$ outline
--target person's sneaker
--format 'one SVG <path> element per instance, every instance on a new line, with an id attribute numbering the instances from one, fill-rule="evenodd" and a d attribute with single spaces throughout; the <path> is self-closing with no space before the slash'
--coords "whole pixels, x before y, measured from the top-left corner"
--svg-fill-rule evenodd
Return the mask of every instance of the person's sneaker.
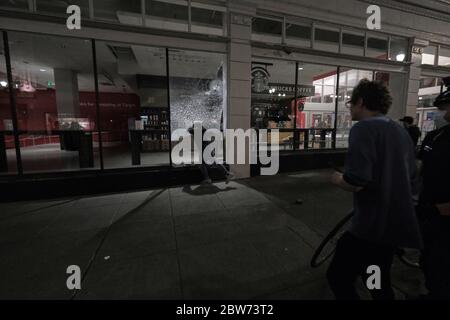
<path id="1" fill-rule="evenodd" d="M 226 177 L 226 184 L 229 184 L 230 181 L 234 179 L 234 177 L 235 177 L 233 173 L 231 173 L 231 172 L 227 174 Z"/>

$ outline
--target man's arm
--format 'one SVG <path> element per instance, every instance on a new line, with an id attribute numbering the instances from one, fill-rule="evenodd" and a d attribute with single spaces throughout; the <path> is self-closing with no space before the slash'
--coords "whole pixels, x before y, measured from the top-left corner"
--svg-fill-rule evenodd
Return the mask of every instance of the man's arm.
<path id="1" fill-rule="evenodd" d="M 351 128 L 349 139 L 349 144 L 344 173 L 335 172 L 331 178 L 331 182 L 344 190 L 351 192 L 359 192 L 366 186 L 367 186 L 372 182 L 373 166 L 376 160 L 376 151 L 374 138 L 366 124 L 358 123 Z"/>

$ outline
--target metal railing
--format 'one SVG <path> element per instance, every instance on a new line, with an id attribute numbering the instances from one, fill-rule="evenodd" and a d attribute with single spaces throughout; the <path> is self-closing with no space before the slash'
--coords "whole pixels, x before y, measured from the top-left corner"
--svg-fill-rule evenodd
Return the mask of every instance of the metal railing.
<path id="1" fill-rule="evenodd" d="M 336 149 L 336 129 L 332 128 L 306 128 L 290 129 L 283 128 L 279 129 L 275 129 L 279 132 L 278 143 L 280 151 L 291 150 L 289 151 L 302 150 L 322 150 L 327 149 L 331 150 Z M 257 133 L 257 141 L 258 148 L 265 145 L 269 148 L 271 145 L 271 129 L 267 129 L 267 138 L 260 142 L 260 129 L 256 129 Z"/>

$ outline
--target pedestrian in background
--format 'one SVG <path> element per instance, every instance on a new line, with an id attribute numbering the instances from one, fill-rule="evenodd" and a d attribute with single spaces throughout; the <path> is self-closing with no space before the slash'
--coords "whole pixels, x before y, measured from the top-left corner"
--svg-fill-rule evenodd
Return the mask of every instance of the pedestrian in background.
<path id="1" fill-rule="evenodd" d="M 416 146 L 417 148 L 418 142 L 421 136 L 421 132 L 418 126 L 414 124 L 414 120 L 411 116 L 406 116 L 401 119 L 398 120 L 403 123 L 404 128 L 406 129 L 412 140 L 415 148 Z"/>

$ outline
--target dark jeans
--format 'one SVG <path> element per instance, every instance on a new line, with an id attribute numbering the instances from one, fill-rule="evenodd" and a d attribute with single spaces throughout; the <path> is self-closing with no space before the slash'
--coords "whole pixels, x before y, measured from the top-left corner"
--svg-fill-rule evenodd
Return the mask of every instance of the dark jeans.
<path id="1" fill-rule="evenodd" d="M 424 244 L 424 248 L 422 252 L 421 262 L 426 282 L 426 286 L 429 291 L 429 298 L 434 299 L 450 299 L 450 217 L 438 216 L 434 216 L 426 221 L 422 221 L 422 229 Z"/>
<path id="2" fill-rule="evenodd" d="M 381 272 L 381 289 L 375 289 L 369 290 L 374 300 L 394 300 L 395 296 L 391 286 L 390 270 L 392 265 L 395 248 L 369 242 L 358 238 L 347 231 L 338 241 L 335 253 L 332 261 L 327 272 L 327 276 L 329 284 L 337 300 L 355 300 L 359 299 L 355 286 L 356 279 L 361 276 L 365 286 L 367 278 L 372 275 L 367 273 L 367 267 L 371 265 L 375 265 L 379 267 Z"/>

